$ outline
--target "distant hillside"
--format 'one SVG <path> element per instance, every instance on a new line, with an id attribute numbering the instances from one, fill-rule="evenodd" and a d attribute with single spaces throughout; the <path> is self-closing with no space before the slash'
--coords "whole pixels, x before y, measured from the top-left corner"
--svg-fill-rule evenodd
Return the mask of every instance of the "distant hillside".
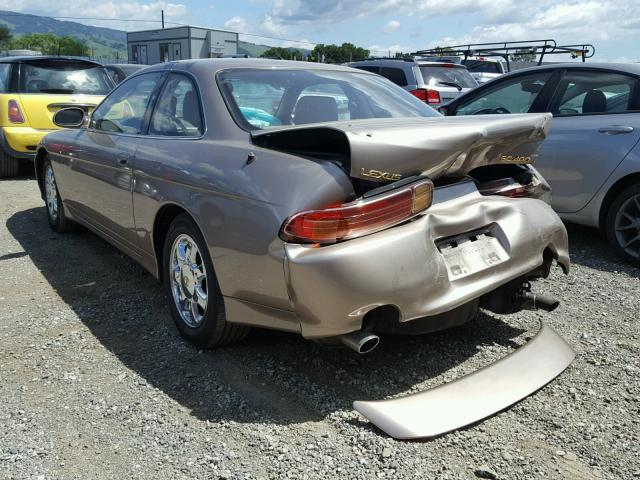
<path id="1" fill-rule="evenodd" d="M 62 21 L 47 17 L 19 13 L 0 10 L 0 25 L 6 26 L 15 37 L 33 33 L 51 33 L 61 36 L 69 35 L 84 40 L 93 51 L 94 57 L 126 58 L 126 32 L 119 30 L 102 27 L 91 26 L 69 21 Z"/>
<path id="2" fill-rule="evenodd" d="M 70 21 L 62 21 L 47 17 L 0 10 L 0 26 L 7 26 L 15 38 L 16 37 L 33 33 L 51 33 L 61 36 L 72 36 L 84 40 L 91 49 L 94 57 L 111 60 L 118 58 L 127 59 L 126 40 L 126 32 L 121 30 L 87 25 Z M 247 54 L 253 57 L 257 57 L 272 46 L 240 41 L 238 54 Z M 302 49 L 306 54 L 311 51 Z"/>

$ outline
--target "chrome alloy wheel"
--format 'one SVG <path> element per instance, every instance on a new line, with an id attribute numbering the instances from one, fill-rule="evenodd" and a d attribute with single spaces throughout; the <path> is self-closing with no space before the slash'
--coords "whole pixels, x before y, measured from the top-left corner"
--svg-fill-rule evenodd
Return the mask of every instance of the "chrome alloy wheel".
<path id="1" fill-rule="evenodd" d="M 630 255 L 636 258 L 640 258 L 640 194 L 636 194 L 627 199 L 620 207 L 616 215 L 614 227 L 615 227 L 615 236 L 618 243 L 623 250 Z"/>
<path id="2" fill-rule="evenodd" d="M 58 202 L 58 197 L 54 174 L 50 164 L 46 166 L 44 182 L 46 203 L 49 215 L 52 221 L 55 222 L 57 220 L 59 207 Z"/>
<path id="3" fill-rule="evenodd" d="M 171 248 L 170 261 L 170 279 L 173 298 L 181 318 L 188 327 L 197 328 L 202 322 L 207 309 L 208 299 L 208 289 L 207 274 L 203 258 L 193 238 L 186 234 L 181 234 L 175 240 Z"/>

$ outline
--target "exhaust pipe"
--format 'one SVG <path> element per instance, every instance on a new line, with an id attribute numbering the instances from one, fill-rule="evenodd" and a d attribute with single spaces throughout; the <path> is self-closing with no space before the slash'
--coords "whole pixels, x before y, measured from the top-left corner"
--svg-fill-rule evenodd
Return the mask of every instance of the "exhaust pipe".
<path id="1" fill-rule="evenodd" d="M 531 309 L 541 309 L 550 312 L 556 309 L 559 305 L 560 301 L 550 296 L 531 293 L 530 291 L 526 291 L 521 294 L 524 301 L 523 307 Z"/>
<path id="2" fill-rule="evenodd" d="M 370 352 L 378 346 L 380 338 L 374 334 L 360 330 L 341 336 L 340 339 L 343 344 L 360 354 L 365 354 Z"/>

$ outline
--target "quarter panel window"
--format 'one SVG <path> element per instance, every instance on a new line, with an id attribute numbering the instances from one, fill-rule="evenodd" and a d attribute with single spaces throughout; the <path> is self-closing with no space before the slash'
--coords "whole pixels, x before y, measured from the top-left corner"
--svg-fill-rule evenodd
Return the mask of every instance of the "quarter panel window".
<path id="1" fill-rule="evenodd" d="M 191 79 L 184 75 L 176 74 L 171 74 L 164 86 L 152 115 L 149 131 L 150 135 L 197 137 L 202 135 L 203 131 L 202 118 L 202 111 L 195 86 Z"/>
<path id="2" fill-rule="evenodd" d="M 621 113 L 638 110 L 639 106 L 636 98 L 639 94 L 640 82 L 635 78 L 622 74 L 610 72 L 578 71 L 569 71 L 563 77 L 559 91 L 561 96 L 559 102 L 552 112 L 557 116 L 566 116 L 611 113 Z"/>
<path id="3" fill-rule="evenodd" d="M 381 67 L 379 74 L 383 76 L 399 86 L 407 86 L 408 84 L 406 76 L 403 70 L 398 68 L 385 67 Z"/>
<path id="4" fill-rule="evenodd" d="M 536 98 L 551 76 L 553 72 L 547 71 L 517 77 L 509 81 L 505 81 L 494 87 L 483 91 L 480 95 L 475 97 L 460 105 L 456 111 L 456 115 L 490 114 L 493 113 L 528 113 Z"/>
<path id="5" fill-rule="evenodd" d="M 8 87 L 10 79 L 9 77 L 11 69 L 11 64 L 7 63 L 0 63 L 0 93 L 4 93 L 8 91 Z"/>
<path id="6" fill-rule="evenodd" d="M 145 115 L 153 93 L 156 89 L 162 76 L 162 72 L 154 72 L 137 76 L 123 82 L 97 107 L 92 116 L 92 128 L 105 132 L 118 133 L 124 133 L 138 135 L 142 133 Z"/>

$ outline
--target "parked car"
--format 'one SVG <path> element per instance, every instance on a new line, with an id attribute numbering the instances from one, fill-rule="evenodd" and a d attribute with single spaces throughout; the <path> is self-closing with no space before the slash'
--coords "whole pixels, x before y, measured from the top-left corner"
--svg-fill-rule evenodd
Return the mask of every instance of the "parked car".
<path id="1" fill-rule="evenodd" d="M 44 135 L 58 128 L 52 121 L 53 115 L 62 108 L 69 106 L 77 106 L 89 111 L 95 107 L 113 87 L 113 83 L 101 65 L 97 63 L 73 58 L 42 56 L 0 57 L 0 178 L 17 176 L 20 161 L 34 159 L 38 143 Z"/>
<path id="2" fill-rule="evenodd" d="M 477 82 L 481 84 L 498 77 L 502 75 L 507 71 L 502 60 L 498 58 L 484 57 L 471 56 L 461 60 L 461 63 L 466 66 L 468 70 Z"/>
<path id="3" fill-rule="evenodd" d="M 527 161 L 547 133 L 549 114 L 510 117 L 446 119 L 413 96 L 379 76 L 345 67 L 275 60 L 205 59 L 158 64 L 128 77 L 87 117 L 82 109 L 68 108 L 55 114 L 59 126 L 76 127 L 47 135 L 37 151 L 36 172 L 50 226 L 57 232 L 69 231 L 77 221 L 122 250 L 163 282 L 171 313 L 181 335 L 199 347 L 208 348 L 241 340 L 252 326 L 285 330 L 324 343 L 343 343 L 361 354 L 374 349 L 383 333 L 424 333 L 461 324 L 475 317 L 479 305 L 504 314 L 527 308 L 554 309 L 559 302 L 531 293 L 531 281 L 548 275 L 554 261 L 568 272 L 567 232 L 545 200 L 549 188 Z M 355 407 L 391 434 L 405 439 L 442 433 L 499 411 L 550 381 L 570 363 L 574 352 L 546 326 L 528 347 L 496 365 L 512 389 L 478 401 L 492 386 L 491 376 L 481 372 L 465 381 L 479 392 L 459 399 L 463 416 L 430 404 L 429 395 L 419 398 L 431 415 L 442 414 L 437 423 L 419 419 L 410 425 L 385 409 L 394 405 L 360 402 Z M 346 119 L 340 120 L 340 99 L 346 97 Z"/>
<path id="4" fill-rule="evenodd" d="M 121 83 L 125 78 L 142 69 L 147 67 L 147 65 L 137 64 L 108 64 L 104 66 L 106 70 L 115 84 Z"/>
<path id="5" fill-rule="evenodd" d="M 539 152 L 536 167 L 552 187 L 552 206 L 564 220 L 598 228 L 605 234 L 617 254 L 631 264 L 640 265 L 640 64 L 595 64 L 570 63 L 526 69 L 510 73 L 458 98 L 441 109 L 445 114 L 451 116 L 537 112 L 551 112 L 554 117 L 549 135 Z"/>
<path id="6" fill-rule="evenodd" d="M 381 75 L 409 92 L 432 107 L 437 107 L 452 100 L 462 94 L 474 88 L 478 85 L 465 66 L 458 63 L 436 61 L 401 59 L 371 59 L 348 63 L 349 66 Z"/>

